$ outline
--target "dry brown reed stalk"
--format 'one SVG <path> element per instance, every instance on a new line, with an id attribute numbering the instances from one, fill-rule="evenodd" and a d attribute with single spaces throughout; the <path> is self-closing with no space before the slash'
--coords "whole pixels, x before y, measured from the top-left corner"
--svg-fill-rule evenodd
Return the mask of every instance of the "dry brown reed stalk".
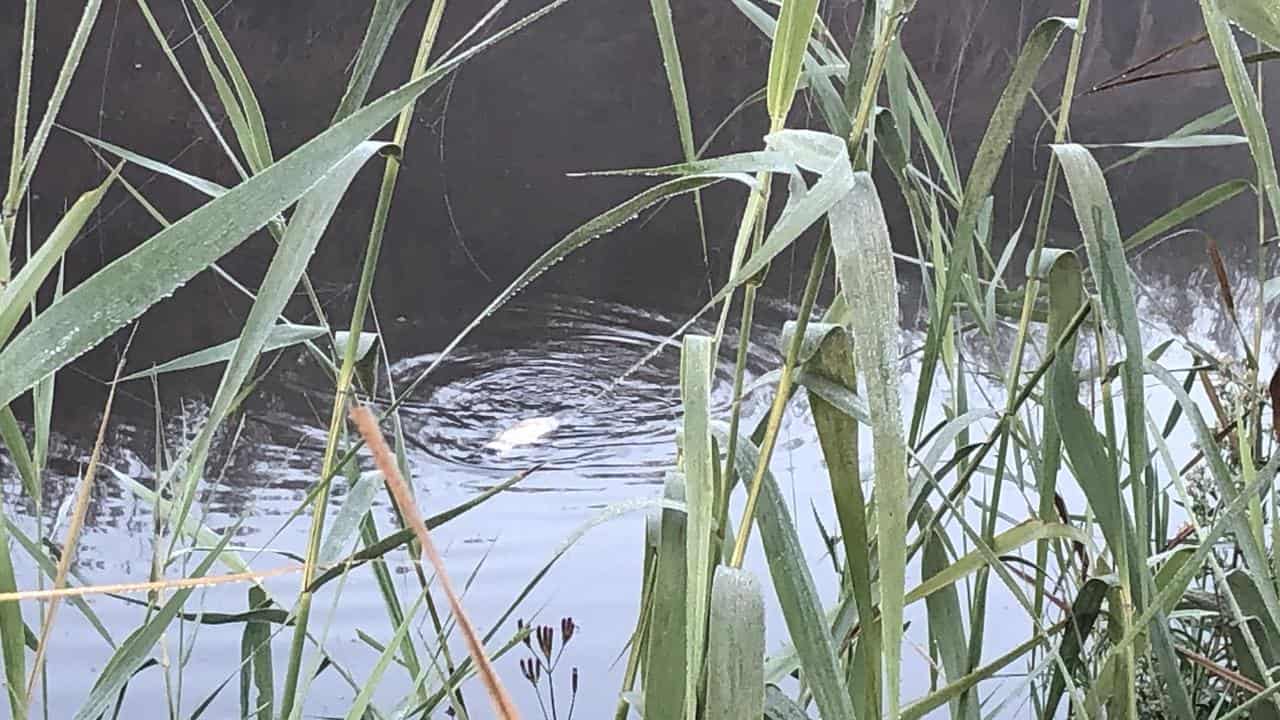
<path id="1" fill-rule="evenodd" d="M 0 603 L 17 601 L 46 600 L 101 594 L 121 594 L 205 587 L 234 583 L 249 582 L 256 583 L 266 579 L 301 572 L 306 565 L 296 564 L 263 571 L 254 571 L 211 576 L 177 578 L 164 580 L 68 587 L 0 593 Z"/>
<path id="2" fill-rule="evenodd" d="M 465 640 L 472 659 L 487 690 L 498 720 L 519 720 L 520 716 L 485 652 L 481 640 L 470 621 L 450 580 L 442 559 L 434 545 L 408 485 L 401 475 L 393 454 L 388 446 L 373 414 L 365 407 L 357 403 L 350 409 L 350 416 L 371 452 L 377 467 L 382 474 L 401 515 L 414 531 L 423 552 L 429 559 L 440 581 Z"/>
<path id="3" fill-rule="evenodd" d="M 70 565 L 74 557 L 88 507 L 115 395 L 116 388 L 125 366 L 125 362 L 137 326 L 135 326 L 124 346 L 109 390 L 95 442 L 83 477 L 79 486 L 65 541 L 56 569 L 53 589 L 61 589 L 65 584 Z M 47 645 L 59 605 L 59 596 L 53 596 L 44 617 L 25 696 L 29 706 L 46 656 Z"/>

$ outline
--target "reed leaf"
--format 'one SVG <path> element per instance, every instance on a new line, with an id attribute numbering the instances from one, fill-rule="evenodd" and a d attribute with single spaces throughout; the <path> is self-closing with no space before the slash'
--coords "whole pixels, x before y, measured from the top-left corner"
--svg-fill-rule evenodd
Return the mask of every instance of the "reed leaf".
<path id="1" fill-rule="evenodd" d="M 248 719 L 256 714 L 257 720 L 271 720 L 274 716 L 274 676 L 270 642 L 272 634 L 269 624 L 258 620 L 247 620 L 243 629 L 241 651 L 242 660 L 241 673 L 241 716 Z M 270 599 L 262 588 L 255 586 L 248 589 L 248 606 L 250 611 L 270 605 Z"/>
<path id="2" fill-rule="evenodd" d="M 1037 520 L 1027 520 L 995 536 L 990 544 L 991 552 L 998 556 L 1008 554 L 1030 543 L 1047 538 L 1060 538 L 1073 540 L 1084 543 L 1088 541 L 1088 536 L 1080 529 L 1060 523 L 1048 523 Z M 989 563 L 988 554 L 980 550 L 975 550 L 948 563 L 946 567 L 926 579 L 904 595 L 904 604 L 909 605 L 929 597 L 961 580 Z"/>
<path id="3" fill-rule="evenodd" d="M 949 332 L 951 311 L 973 253 L 978 216 L 990 193 L 1012 137 L 1015 124 L 1042 65 L 1064 29 L 1076 30 L 1074 18 L 1047 18 L 1037 24 L 1021 50 L 1010 77 L 992 115 L 979 147 L 965 184 L 963 198 L 956 222 L 951 251 L 948 257 L 945 277 L 933 320 L 929 324 L 909 438 L 914 441 L 918 436 L 928 400 L 932 397 L 932 386 L 943 344 L 942 333 Z"/>
<path id="4" fill-rule="evenodd" d="M 16 602 L 0 603 L 0 659 L 3 659 L 5 685 L 13 720 L 21 720 L 27 717 L 27 704 L 24 692 L 26 681 L 25 641 L 27 629 L 22 617 L 20 604 Z M 0 509 L 0 592 L 7 593 L 17 592 L 18 587 L 10 550 L 8 527 L 10 521 Z"/>
<path id="5" fill-rule="evenodd" d="M 347 86 L 332 119 L 331 124 L 339 122 L 363 105 L 374 76 L 385 54 L 400 19 L 411 0 L 375 0 L 364 36 L 356 56 Z"/>
<path id="6" fill-rule="evenodd" d="M 815 702 L 822 717 L 855 718 L 850 694 L 836 655 L 835 643 L 811 574 L 805 563 L 805 556 L 782 494 L 767 467 L 763 473 L 756 522 L 775 590 L 791 641 L 795 647 L 806 682 L 812 690 Z M 739 437 L 735 469 L 740 478 L 754 477 L 759 461 L 759 450 L 749 437 Z"/>
<path id="7" fill-rule="evenodd" d="M 704 719 L 709 720 L 738 720 L 763 716 L 765 697 L 764 672 L 765 640 L 765 618 L 762 592 L 758 580 L 749 571 L 721 566 L 716 568 L 712 588 L 707 656 L 707 688 Z"/>
<path id="8" fill-rule="evenodd" d="M 780 130 L 784 125 L 794 99 L 804 64 L 805 57 L 817 14 L 819 4 L 818 0 L 783 0 L 772 45 L 768 73 L 766 104 L 773 131 Z"/>
<path id="9" fill-rule="evenodd" d="M 718 505 L 713 466 L 718 460 L 713 457 L 710 430 L 710 382 L 712 377 L 714 344 L 709 336 L 685 335 L 681 360 L 681 397 L 684 411 L 683 432 L 683 464 L 685 483 L 685 500 L 688 508 L 686 558 L 686 665 L 685 716 L 691 720 L 696 719 L 706 639 L 708 606 L 713 574 L 712 538 L 715 533 L 715 509 Z"/>
<path id="10" fill-rule="evenodd" d="M 422 590 L 404 618 L 396 628 L 391 639 L 386 643 L 366 681 L 348 709 L 345 720 L 363 720 L 367 715 L 373 695 L 406 638 L 426 595 L 426 590 Z"/>
<path id="11" fill-rule="evenodd" d="M 202 27 L 196 29 L 197 38 L 201 29 L 208 32 L 233 84 L 240 109 L 246 122 L 248 135 L 238 137 L 252 170 L 256 173 L 264 169 L 274 161 L 265 120 L 252 86 L 230 44 L 204 0 L 192 0 L 201 18 Z M 211 72 L 217 70 L 213 64 L 209 63 Z"/>
<path id="12" fill-rule="evenodd" d="M 689 654 L 686 650 L 688 615 L 685 599 L 689 592 L 686 551 L 689 540 L 688 519 L 685 513 L 665 507 L 661 512 L 661 524 L 655 579 L 654 600 L 650 617 L 646 656 L 644 662 L 643 705 L 647 717 L 678 718 L 683 717 L 688 689 L 688 662 Z M 685 502 L 685 479 L 677 473 L 667 473 L 663 498 L 670 502 Z"/>
<path id="13" fill-rule="evenodd" d="M 96 209 L 109 188 L 117 177 L 118 168 L 97 188 L 83 194 L 63 215 L 45 241 L 12 278 L 7 285 L 0 285 L 0 348 L 4 345 L 30 305 L 49 274 L 62 260 L 65 253 Z"/>
<path id="14" fill-rule="evenodd" d="M 1218 0 L 1218 6 L 1223 14 L 1232 22 L 1262 42 L 1280 51 L 1280 6 L 1266 0 Z"/>
<path id="15" fill-rule="evenodd" d="M 240 340 L 233 340 L 191 353 L 127 375 L 121 378 L 121 382 L 145 378 L 224 363 L 232 359 L 236 352 Z M 288 348 L 323 335 L 327 330 L 321 326 L 278 324 L 271 327 L 268 335 L 261 349 L 262 353 Z"/>
<path id="16" fill-rule="evenodd" d="M 396 91 L 345 122 L 330 129 L 267 170 L 171 225 L 65 294 L 22 331 L 0 353 L 0 363 L 23 370 L 0 377 L 0 404 L 7 404 L 44 377 L 74 359 L 199 273 L 318 184 L 329 197 L 315 202 L 316 218 L 326 221 L 355 171 L 380 145 L 373 143 L 363 144 L 363 139 L 377 130 L 407 98 L 426 90 L 426 82 Z"/>
<path id="17" fill-rule="evenodd" d="M 1234 107 L 1247 137 L 1261 186 L 1261 194 L 1265 197 L 1276 227 L 1280 227 L 1280 178 L 1278 174 L 1271 139 L 1261 102 L 1251 82 L 1227 18 L 1246 23 L 1246 28 L 1273 44 L 1278 40 L 1271 35 L 1277 23 L 1275 6 L 1255 0 L 1229 0 L 1230 15 L 1224 14 L 1223 5 L 1219 0 L 1199 0 L 1205 25 Z"/>
<path id="18" fill-rule="evenodd" d="M 848 570 L 848 579 L 860 618 L 873 619 L 878 613 L 871 594 L 873 580 L 871 535 L 859 464 L 858 422 L 869 423 L 869 412 L 864 411 L 860 418 L 831 400 L 831 393 L 818 389 L 824 387 L 858 399 L 853 393 L 856 383 L 853 342 L 848 333 L 838 324 L 809 324 L 800 353 L 800 360 L 805 366 L 797 381 L 807 388 L 810 406 L 821 449 L 825 460 Z M 869 717 L 871 713 L 878 713 L 880 700 L 880 668 L 878 662 L 867 662 L 865 666 L 864 692 L 854 697 L 856 717 Z M 873 631 L 862 635 L 860 645 L 867 648 L 867 658 L 878 658 L 880 638 Z M 787 323 L 782 334 L 782 345 L 789 345 L 795 324 Z"/>
<path id="19" fill-rule="evenodd" d="M 1173 209 L 1152 221 L 1125 239 L 1123 245 L 1127 253 L 1223 204 L 1253 187 L 1251 182 L 1241 179 L 1235 179 L 1216 185 L 1185 201 Z"/>
<path id="20" fill-rule="evenodd" d="M 881 619 L 884 689 L 887 699 L 886 717 L 898 718 L 900 702 L 903 591 L 905 587 L 908 486 L 906 471 L 906 448 L 900 404 L 901 373 L 898 364 L 898 292 L 889 231 L 874 183 L 868 173 L 856 173 L 853 189 L 830 214 L 831 238 L 844 299 L 853 310 L 853 324 L 858 371 L 867 395 L 873 441 L 881 595 Z"/>
<path id="21" fill-rule="evenodd" d="M 73 78 L 78 69 L 93 26 L 101 8 L 102 0 L 87 0 L 64 58 L 44 114 L 21 161 L 21 175 L 17 184 L 11 184 L 5 197 L 4 208 L 6 216 L 15 210 L 20 199 L 29 187 L 54 124 L 65 100 Z"/>
<path id="22" fill-rule="evenodd" d="M 927 716 L 933 711 L 965 693 L 982 681 L 992 677 L 1045 641 L 1046 634 L 1038 631 L 1033 636 L 980 668 L 932 693 L 912 703 L 903 709 L 900 720 L 919 720 Z"/>
<path id="23" fill-rule="evenodd" d="M 968 671 L 968 652 L 964 622 L 958 592 L 954 585 L 950 585 L 926 598 L 931 645 L 935 648 L 947 680 L 958 680 Z M 927 580 L 939 575 L 948 567 L 949 560 L 941 529 L 936 528 L 930 531 L 924 545 L 921 563 L 922 577 Z M 953 720 L 976 720 L 980 717 L 977 693 L 965 693 L 950 702 L 950 712 Z M 929 517 L 922 515 L 919 521 L 923 528 L 929 525 Z"/>
<path id="24" fill-rule="evenodd" d="M 39 489 L 39 471 L 21 428 L 11 406 L 0 407 L 0 440 L 8 450 L 9 456 L 16 468 L 25 493 L 33 502 L 41 497 Z"/>
<path id="25" fill-rule="evenodd" d="M 650 0 L 650 6 L 663 57 L 663 61 L 675 115 L 682 154 L 686 162 L 694 161 L 697 157 L 689 102 L 684 77 L 684 72 L 673 22 L 669 0 Z M 704 265 L 709 265 L 708 248 L 701 193 L 696 191 L 693 199 L 698 222 Z"/>

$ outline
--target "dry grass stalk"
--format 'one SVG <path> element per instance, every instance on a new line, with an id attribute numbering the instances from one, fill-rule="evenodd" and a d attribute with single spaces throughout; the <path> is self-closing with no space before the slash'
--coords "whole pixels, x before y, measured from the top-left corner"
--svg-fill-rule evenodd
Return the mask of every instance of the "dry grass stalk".
<path id="1" fill-rule="evenodd" d="M 302 563 L 261 571 L 234 573 L 212 576 L 190 577 L 153 581 L 105 584 L 71 587 L 62 587 L 40 590 L 30 590 L 7 593 L 0 593 L 0 603 L 20 601 L 47 600 L 102 594 L 126 594 L 189 588 L 207 587 L 235 583 L 257 583 L 266 579 L 301 572 L 305 567 Z"/>
<path id="2" fill-rule="evenodd" d="M 88 507 L 115 395 L 116 388 L 125 366 L 125 362 L 133 337 L 132 332 L 120 356 L 113 380 L 109 390 L 96 438 L 85 473 L 79 486 L 64 545 L 56 570 L 53 589 L 61 589 L 65 585 L 70 565 L 74 557 Z M 59 597 L 53 595 L 44 618 L 26 691 L 27 704 L 30 704 L 46 655 L 48 639 L 51 633 L 59 605 Z"/>
<path id="3" fill-rule="evenodd" d="M 450 580 L 442 559 L 434 545 L 408 485 L 400 473 L 394 455 L 386 443 L 374 415 L 362 405 L 356 404 L 351 409 L 350 416 L 371 452 L 376 465 L 383 476 L 401 515 L 414 531 L 423 552 L 429 559 L 441 583 L 480 676 L 486 688 L 498 720 L 519 720 L 520 716 L 485 652 L 481 640 L 470 621 Z"/>

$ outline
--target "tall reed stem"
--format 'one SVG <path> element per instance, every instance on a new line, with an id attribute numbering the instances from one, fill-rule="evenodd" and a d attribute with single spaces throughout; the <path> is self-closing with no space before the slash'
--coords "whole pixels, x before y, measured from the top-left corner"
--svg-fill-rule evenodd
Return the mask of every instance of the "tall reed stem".
<path id="1" fill-rule="evenodd" d="M 1080 0 L 1077 15 L 1077 29 L 1073 37 L 1055 128 L 1055 143 L 1063 143 L 1069 138 L 1069 124 L 1091 0 Z M 1032 314 L 1040 289 L 1039 277 L 1029 275 L 1026 280 L 1019 323 L 1006 380 L 1006 413 L 1010 413 L 1016 396 L 1023 365 Z M 1056 155 L 1051 152 L 1037 220 L 1035 240 L 1028 267 L 1038 269 L 1047 238 L 1060 169 Z M 995 534 L 1003 474 L 1006 466 L 1010 432 L 1001 435 L 998 447 L 992 493 L 991 509 L 984 514 L 983 540 L 990 543 Z M 970 671 L 980 666 L 986 619 L 985 613 L 974 613 L 970 630 L 969 651 Z M 975 577 L 975 607 L 985 607 L 990 569 L 983 567 Z M 1053 511 L 1052 484 L 1041 488 L 1040 511 L 1042 519 L 1051 519 Z M 1034 601 L 1037 612 L 1042 607 L 1044 596 L 1042 583 L 1036 583 Z M 1042 553 L 1047 556 L 1048 541 L 1040 541 L 1037 551 L 1040 567 L 1044 567 Z M 1052 479 L 1046 478 L 1046 483 L 1052 483 Z"/>
<path id="2" fill-rule="evenodd" d="M 399 158 L 388 157 L 386 163 L 349 328 L 349 333 L 337 379 L 320 478 L 331 478 L 336 472 L 339 445 L 357 357 L 357 348 L 370 302 L 372 286 L 399 170 Z M 309 588 L 314 576 L 322 540 L 330 483 L 323 479 L 323 486 L 315 497 L 306 555 L 306 566 L 302 579 L 302 592 L 299 599 L 294 633 L 281 703 L 281 717 L 289 718 L 293 710 L 300 673 L 312 598 Z M 412 69 L 411 82 L 424 75 L 447 0 L 435 0 L 429 12 Z M 403 152 L 417 101 L 411 103 L 399 114 L 393 141 L 399 152 Z"/>

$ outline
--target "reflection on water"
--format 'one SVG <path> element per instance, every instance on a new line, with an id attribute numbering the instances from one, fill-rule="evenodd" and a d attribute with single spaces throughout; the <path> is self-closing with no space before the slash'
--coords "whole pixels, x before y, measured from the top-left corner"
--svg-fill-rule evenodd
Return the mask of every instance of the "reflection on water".
<path id="1" fill-rule="evenodd" d="M 523 468 L 545 465 L 518 487 L 440 529 L 438 539 L 458 580 L 470 579 L 466 602 L 482 629 L 495 619 L 570 533 L 611 505 L 654 496 L 653 484 L 672 461 L 679 416 L 679 348 L 671 348 L 623 379 L 624 374 L 684 319 L 617 305 L 555 296 L 521 302 L 501 312 L 406 399 L 403 414 L 408 458 L 420 499 L 427 513 L 450 507 Z M 200 498 L 199 515 L 213 529 L 238 528 L 236 542 L 255 567 L 272 568 L 279 558 L 256 554 L 260 545 L 297 553 L 305 546 L 308 515 L 300 509 L 318 473 L 331 394 L 295 362 L 240 424 L 223 433 Z M 572 614 L 580 628 L 566 662 L 583 666 L 581 717 L 602 717 L 613 710 L 621 667 L 609 664 L 623 649 L 637 609 L 644 516 L 634 513 L 592 531 L 525 601 L 527 614 L 545 608 L 544 622 Z M 95 491 L 76 568 L 87 583 L 145 579 L 150 567 L 152 516 L 148 505 L 104 473 Z M 836 589 L 814 517 L 832 527 L 830 493 L 802 397 L 784 428 L 773 468 L 786 494 L 821 591 L 829 603 Z M 358 630 L 384 640 L 390 633 L 381 596 L 363 570 L 336 596 L 321 593 L 327 649 L 355 679 L 365 677 L 378 654 L 358 639 Z M 1188 303 L 1188 289 L 1205 279 L 1199 275 L 1175 281 L 1147 280 L 1141 305 L 1150 333 L 1148 348 L 1173 333 L 1214 348 L 1233 346 L 1233 329 L 1211 298 Z M 148 417 L 115 420 L 103 463 L 147 485 L 154 485 L 156 431 Z M 201 666 L 189 666 L 184 681 L 201 700 L 238 668 L 239 627 L 200 629 Z M 63 536 L 62 526 L 50 534 L 49 527 L 69 498 L 89 453 L 81 443 L 56 440 L 45 485 L 43 535 Z M 53 639 L 51 666 L 76 658 L 96 673 L 111 651 L 75 611 L 63 610 Z M 758 332 L 749 355 L 749 376 L 757 376 L 777 365 L 776 331 L 793 309 L 767 302 L 757 313 Z M 1011 594 L 993 585 L 993 628 L 988 650 L 995 655 L 1025 638 L 1029 627 Z M 199 426 L 203 405 L 193 402 L 168 410 L 160 433 L 172 451 Z M 35 535 L 33 515 L 7 458 L 0 456 L 5 506 L 25 533 Z M 65 674 L 50 702 L 52 716 L 70 715 L 87 693 L 93 673 Z M 118 640 L 141 621 L 143 610 L 99 597 L 90 602 Z M 341 713 L 358 688 L 336 681 L 313 685 L 308 712 Z M 428 354 L 396 358 L 392 342 L 391 391 L 397 393 L 438 357 Z M 199 603 L 208 610 L 242 611 L 245 591 L 239 587 L 205 590 Z M 160 674 L 140 676 L 125 708 L 145 711 L 162 692 Z M 534 443 L 487 448 L 503 430 L 537 418 L 555 420 L 528 431 Z M 714 388 L 717 412 L 727 411 L 733 339 L 729 338 Z M 906 693 L 909 698 L 927 690 L 928 661 L 909 655 Z M 1004 350 L 975 344 L 964 354 L 996 378 Z M 416 586 L 402 556 L 391 560 L 395 581 L 406 598 Z M 267 585 L 286 608 L 297 594 L 296 579 L 285 577 Z M 998 383 L 975 383 L 973 402 L 1000 406 Z M 37 567 L 14 546 L 23 588 L 36 586 Z M 403 678 L 389 676 L 379 697 L 390 703 L 406 688 Z M 922 608 L 916 608 L 908 640 L 926 647 Z M 379 497 L 373 511 L 383 534 L 391 527 L 390 505 Z M 1033 513 L 1034 497 L 1022 508 L 1012 499 L 1003 508 L 1017 521 Z M 773 647 L 786 639 L 780 618 L 771 613 L 768 633 Z M 331 496 L 335 511 L 349 498 L 346 480 L 338 478 Z M 211 709 L 234 715 L 237 704 L 233 687 Z M 514 682 L 518 702 L 536 708 L 529 686 Z M 507 677 L 520 678 L 514 656 L 498 664 Z M 279 668 L 284 664 L 288 631 L 274 643 Z M 745 408 L 752 419 L 762 414 L 767 392 Z M 1190 357 L 1174 348 L 1165 363 L 1178 368 Z M 917 368 L 911 362 L 903 394 L 909 401 Z M 917 332 L 904 332 L 904 351 L 920 343 Z M 1158 393 L 1152 393 L 1154 418 L 1167 411 Z M 754 555 L 747 564 L 767 579 L 762 559 Z M 1194 446 L 1187 437 L 1169 441 L 1175 451 Z M 1082 506 L 1064 485 L 1070 507 Z M 932 410 L 940 418 L 947 397 Z"/>

